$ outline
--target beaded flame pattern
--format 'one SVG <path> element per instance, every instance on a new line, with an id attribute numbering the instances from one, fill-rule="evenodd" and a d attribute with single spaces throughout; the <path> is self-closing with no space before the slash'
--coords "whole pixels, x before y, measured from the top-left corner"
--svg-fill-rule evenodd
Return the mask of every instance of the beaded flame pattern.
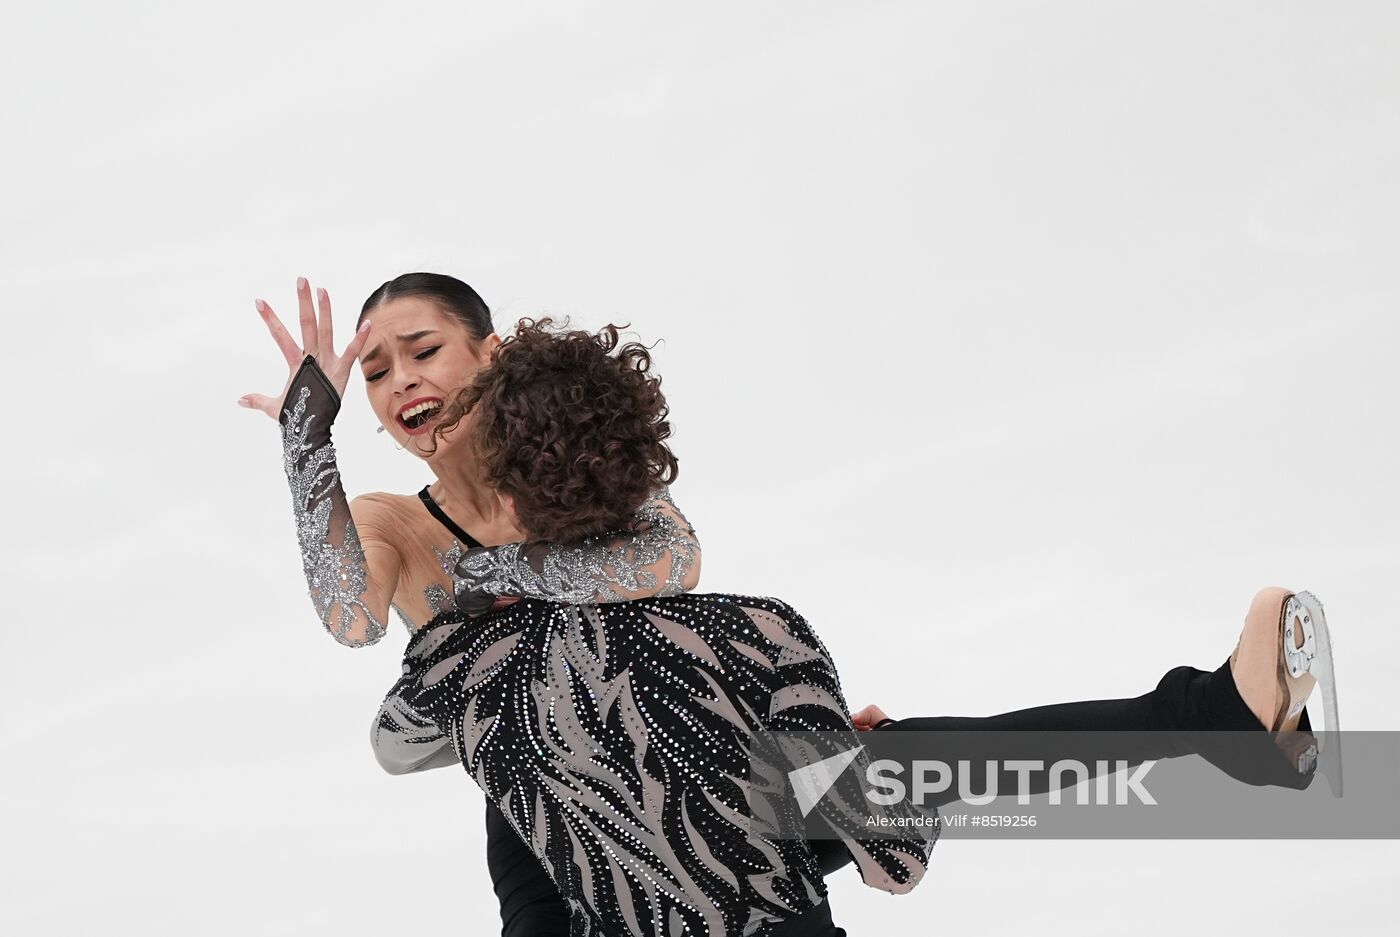
<path id="1" fill-rule="evenodd" d="M 371 729 L 376 758 L 389 773 L 400 774 L 459 762 L 505 816 L 553 880 L 570 911 L 572 937 L 627 934 L 649 937 L 762 935 L 770 922 L 807 913 L 827 895 L 818 862 L 809 842 L 768 836 L 751 820 L 750 745 L 755 732 L 850 732 L 850 718 L 834 665 L 822 642 L 797 612 L 778 599 L 714 594 L 686 595 L 577 607 L 526 599 L 477 620 L 455 610 L 438 616 L 407 644 L 401 680 L 389 691 Z M 866 885 L 901 894 L 913 888 L 925 873 L 930 841 L 840 833 Z"/>
<path id="2" fill-rule="evenodd" d="M 284 468 L 290 487 L 298 538 L 309 595 L 325 628 L 340 643 L 356 647 L 377 643 L 387 631 L 386 624 L 376 619 L 362 599 L 368 587 L 367 561 L 345 497 L 330 436 L 330 426 L 340 401 L 312 357 L 307 356 L 289 388 L 288 399 L 296 394 L 296 403 L 282 413 Z M 351 635 L 361 615 L 364 622 L 362 638 Z M 313 406 L 310 400 L 314 385 L 321 389 Z"/>

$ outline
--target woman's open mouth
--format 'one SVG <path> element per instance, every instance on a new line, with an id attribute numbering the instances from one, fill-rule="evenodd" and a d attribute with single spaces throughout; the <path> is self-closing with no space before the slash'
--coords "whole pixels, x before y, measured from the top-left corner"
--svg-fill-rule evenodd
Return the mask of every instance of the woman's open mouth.
<path id="1" fill-rule="evenodd" d="M 443 407 L 442 399 L 434 397 L 428 397 L 415 399 L 401 409 L 397 415 L 397 419 L 402 428 L 410 435 L 419 435 L 428 432 L 428 425 Z"/>

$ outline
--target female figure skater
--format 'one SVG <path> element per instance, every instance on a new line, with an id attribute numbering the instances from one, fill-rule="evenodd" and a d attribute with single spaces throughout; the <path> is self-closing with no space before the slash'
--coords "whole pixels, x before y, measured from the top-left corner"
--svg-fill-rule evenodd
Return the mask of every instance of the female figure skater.
<path id="1" fill-rule="evenodd" d="M 1290 655 L 1282 646 L 1282 631 L 1278 624 L 1287 608 L 1281 606 L 1273 617 L 1271 634 L 1269 607 L 1277 603 L 1303 607 L 1308 597 L 1267 590 L 1258 596 L 1247 620 L 1236 656 L 1214 674 L 1179 667 L 1166 676 L 1153 693 L 1138 699 L 1046 707 L 992 718 L 1001 722 L 987 728 L 1164 728 L 1163 719 L 1175 720 L 1178 725 L 1204 728 L 1246 728 L 1240 724 L 1242 713 L 1256 730 L 1262 728 L 1251 710 L 1263 717 L 1274 709 L 1274 700 L 1288 710 L 1283 718 L 1287 722 L 1296 723 L 1303 718 L 1303 728 L 1307 728 L 1305 712 L 1299 713 L 1306 683 L 1291 682 L 1297 675 L 1292 673 L 1299 666 L 1296 662 L 1305 658 L 1310 648 L 1298 648 L 1295 641 Z M 511 548 L 503 551 L 474 551 L 476 559 L 487 558 L 473 566 L 459 562 L 452 571 L 460 574 L 451 593 L 441 586 L 436 591 L 426 589 L 429 608 L 441 603 L 448 593 L 461 598 L 471 594 L 471 588 L 461 588 L 463 582 L 477 587 L 487 586 L 487 594 L 527 594 L 528 588 L 547 594 L 552 587 L 554 597 L 569 596 L 579 600 L 596 584 L 593 602 L 620 595 L 612 587 L 619 577 L 597 575 L 599 563 L 560 563 L 561 556 L 580 556 L 579 549 L 564 551 L 557 548 Z M 393 695 L 386 699 L 386 708 L 375 726 L 386 730 L 380 737 L 394 739 L 390 744 L 381 746 L 381 761 L 396 773 L 456 762 L 455 752 L 448 752 L 441 733 L 427 720 L 417 719 L 410 712 L 394 711 Z M 536 863 L 514 861 L 506 867 L 504 853 L 513 848 L 518 854 L 524 846 L 510 835 L 493 839 L 487 845 L 498 892 L 503 897 L 503 916 L 509 933 L 513 923 L 524 920 L 546 905 L 558 910 L 561 906 L 557 894 L 543 895 L 548 888 L 532 891 L 544 870 Z M 328 453 L 328 438 L 323 446 L 307 444 L 309 418 L 318 414 L 297 411 L 288 393 L 288 411 L 283 415 L 289 429 L 300 427 L 299 433 L 289 433 L 288 478 L 292 480 L 294 496 L 305 497 L 308 504 L 319 503 L 314 496 L 327 494 L 339 480 L 334 472 L 333 452 Z M 332 575 L 312 575 L 327 568 L 319 562 L 308 562 L 307 573 L 318 608 L 329 608 L 324 595 L 349 595 L 349 605 L 366 593 L 363 584 L 374 580 L 369 575 L 355 583 L 355 567 Z M 344 534 L 335 544 L 315 536 L 327 532 L 330 526 L 320 521 L 308 525 L 299 522 L 299 532 L 309 529 L 311 536 L 303 535 L 303 554 L 323 555 L 327 548 L 354 556 L 355 531 L 352 525 L 345 525 Z M 636 542 L 638 536 L 663 528 L 678 515 L 665 510 L 646 518 L 646 511 L 638 513 L 641 521 L 633 524 L 634 532 L 626 538 Z M 620 562 L 610 564 L 614 575 L 624 566 L 641 575 L 621 576 L 631 587 L 656 570 L 639 569 L 636 563 L 628 562 L 629 551 L 621 551 Z M 302 286 L 303 334 L 320 337 L 309 301 L 309 290 Z M 395 391 L 394 400 L 401 400 L 409 405 L 400 409 L 409 419 L 418 401 L 405 399 L 402 394 L 415 389 L 417 381 L 411 378 L 400 381 L 405 386 Z M 341 359 L 329 358 L 331 368 L 349 362 L 364 344 L 359 336 Z M 556 913 L 551 926 L 530 927 L 529 933 L 562 933 Z M 860 728 L 871 726 L 871 716 L 881 715 L 873 707 L 855 721 Z M 283 333 L 279 341 L 291 360 L 299 350 Z M 389 368 L 400 367 L 410 354 L 424 354 L 412 348 L 409 353 L 394 356 Z M 1274 686 L 1285 658 L 1288 660 L 1290 678 Z M 419 329 L 400 332 L 400 340 L 410 342 L 425 337 L 415 334 Z M 385 375 L 366 366 L 367 381 L 371 384 Z M 322 299 L 323 325 L 328 326 L 328 301 Z M 353 634 L 353 623 L 332 633 Z M 640 594 L 640 588 L 626 589 L 623 598 Z M 440 379 L 432 389 L 448 387 L 449 380 Z M 477 512 L 485 519 L 499 519 L 499 511 L 489 518 L 486 511 Z M 320 412 L 321 416 L 334 416 L 334 406 Z M 619 557 L 616 538 L 609 541 L 614 546 L 611 555 Z M 263 313 L 272 329 L 275 320 L 268 311 Z M 419 496 L 423 505 L 431 511 L 429 498 Z M 444 524 L 452 524 L 440 510 L 437 515 Z M 308 380 L 308 389 L 316 389 L 318 379 Z M 374 308 L 374 296 L 366 305 L 366 313 Z M 1310 616 L 1320 624 L 1320 608 Z M 593 576 L 578 576 L 578 569 L 583 568 Z M 328 437 L 326 419 L 319 431 Z M 655 552 L 655 537 L 645 551 Z M 488 822 L 488 831 L 503 832 L 499 824 L 493 829 Z M 1275 730 L 1281 727 L 1277 719 L 1269 720 Z M 297 479 L 313 479 L 299 488 Z M 315 459 L 304 459 L 309 453 L 320 452 Z M 306 466 L 314 462 L 317 467 L 308 474 Z M 510 902 L 516 901 L 512 914 L 507 913 Z M 348 368 L 342 368 L 342 381 L 348 376 Z M 952 725 L 930 725 L 931 728 L 950 728 Z M 476 358 L 477 365 L 487 357 L 479 354 Z M 504 866 L 509 875 L 496 875 Z M 502 530 L 511 526 L 508 520 L 500 525 Z M 441 558 L 450 552 L 434 550 Z M 404 429 L 418 429 L 405 421 Z M 272 412 L 262 397 L 262 408 Z M 332 403 L 338 404 L 339 387 Z M 586 548 L 583 555 L 603 556 L 608 554 L 589 554 Z M 668 586 L 676 577 L 667 575 Z M 518 527 L 509 533 L 519 537 Z M 589 549 L 598 550 L 596 540 Z M 693 577 L 682 586 L 693 585 Z M 536 881 L 528 882 L 532 872 Z M 314 376 L 318 368 L 308 370 Z M 273 329 L 275 337 L 281 326 Z M 256 398 L 249 405 L 259 405 Z M 471 607 L 479 611 L 479 603 Z M 541 923 L 539 915 L 533 921 Z M 1246 696 L 1252 703 L 1244 702 Z"/>
<path id="2" fill-rule="evenodd" d="M 290 367 L 291 375 L 281 397 L 246 394 L 238 404 L 267 414 L 283 424 L 284 467 L 291 489 L 298 537 L 310 596 L 324 627 L 341 644 L 356 648 L 376 643 L 385 635 L 391 607 L 411 632 L 456 600 L 478 612 L 498 595 L 523 596 L 573 602 L 608 602 L 691 589 L 699 576 L 700 545 L 663 486 L 639 511 L 633 533 L 584 546 L 518 545 L 522 537 L 496 493 L 477 484 L 477 457 L 467 448 L 445 439 L 430 447 L 428 435 L 444 402 L 486 363 L 500 340 L 493 330 L 488 308 L 471 287 L 451 277 L 415 272 L 383 284 L 365 302 L 355 336 L 340 355 L 334 353 L 330 298 L 320 289 L 318 318 L 306 279 L 297 280 L 302 343 L 299 348 L 268 305 L 258 299 L 257 309 Z M 437 479 L 414 496 L 374 493 L 347 500 L 329 433 L 352 368 L 359 357 L 371 406 L 396 443 L 425 460 Z M 473 570 L 490 570 L 490 593 L 467 587 L 456 597 L 447 571 L 472 549 L 470 566 L 458 568 L 458 583 L 474 584 Z M 307 355 L 319 364 L 294 394 L 292 384 Z M 365 350 L 372 322 L 378 339 Z M 508 546 L 490 550 L 480 549 L 482 542 Z"/>

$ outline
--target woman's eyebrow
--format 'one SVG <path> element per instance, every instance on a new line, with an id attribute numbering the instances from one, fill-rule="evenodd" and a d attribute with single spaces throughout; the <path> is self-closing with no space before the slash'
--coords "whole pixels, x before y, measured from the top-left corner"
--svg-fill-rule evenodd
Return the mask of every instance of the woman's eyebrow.
<path id="1" fill-rule="evenodd" d="M 437 330 L 429 329 L 425 329 L 399 335 L 398 339 L 403 342 L 411 342 L 431 334 L 436 334 Z M 384 345 L 380 344 L 360 357 L 361 364 L 366 363 L 382 355 L 384 350 Z"/>

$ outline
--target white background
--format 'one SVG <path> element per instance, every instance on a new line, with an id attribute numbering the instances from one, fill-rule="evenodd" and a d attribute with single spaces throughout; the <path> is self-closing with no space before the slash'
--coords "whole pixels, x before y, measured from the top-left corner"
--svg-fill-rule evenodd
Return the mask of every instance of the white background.
<path id="1" fill-rule="evenodd" d="M 1271 583 L 1318 593 L 1333 623 L 1346 728 L 1397 728 L 1394 590 L 1400 569 L 1396 247 L 1400 247 L 1400 9 L 1391 3 L 761 3 L 299 4 L 7 3 L 0 19 L 0 265 L 7 409 L 3 589 L 12 604 L 0 642 L 4 768 L 0 823 L 0 929 L 9 934 L 277 935 L 490 934 L 498 920 L 484 861 L 481 794 L 459 770 L 390 778 L 372 760 L 367 731 L 408 636 L 400 625 L 372 649 L 347 650 L 322 631 L 304 591 L 275 424 L 234 400 L 280 389 L 286 369 L 253 310 L 259 296 L 292 322 L 296 275 L 331 290 L 344 340 L 366 295 L 399 272 L 449 272 L 479 289 L 503 330 L 520 315 L 569 314 L 581 325 L 624 322 L 657 347 L 683 471 L 673 491 L 705 544 L 703 589 L 781 595 L 806 613 L 836 655 L 852 707 L 875 701 L 894 714 L 980 714 L 1069 699 L 1142 694 L 1172 665 L 1219 666 L 1255 590 Z M 863 887 L 850 869 L 831 880 L 836 918 L 854 933 L 1071 933 L 1380 932 L 1393 912 L 1397 842 L 977 842 L 945 840 L 922 887 L 900 899 Z M 356 376 L 335 431 L 349 490 L 416 491 L 429 474 L 374 427 Z"/>

